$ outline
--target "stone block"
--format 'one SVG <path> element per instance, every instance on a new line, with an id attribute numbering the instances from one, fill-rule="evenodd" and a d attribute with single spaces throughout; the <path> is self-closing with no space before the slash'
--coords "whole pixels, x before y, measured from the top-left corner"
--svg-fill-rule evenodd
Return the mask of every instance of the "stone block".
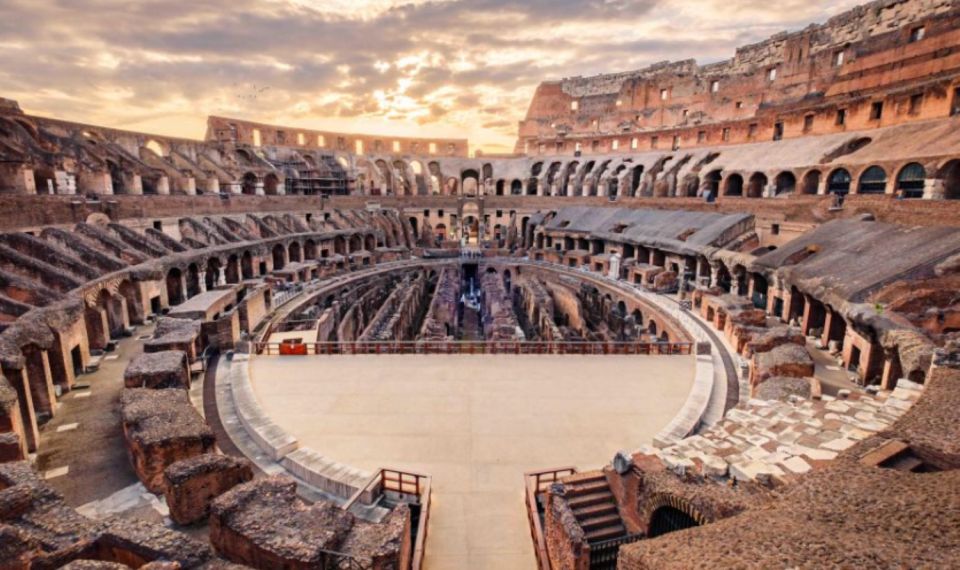
<path id="1" fill-rule="evenodd" d="M 187 525 L 206 520 L 209 515 L 211 501 L 236 485 L 253 480 L 253 466 L 247 459 L 215 454 L 204 454 L 174 463 L 164 470 L 165 487 L 164 492 L 171 519 L 178 524 Z"/>

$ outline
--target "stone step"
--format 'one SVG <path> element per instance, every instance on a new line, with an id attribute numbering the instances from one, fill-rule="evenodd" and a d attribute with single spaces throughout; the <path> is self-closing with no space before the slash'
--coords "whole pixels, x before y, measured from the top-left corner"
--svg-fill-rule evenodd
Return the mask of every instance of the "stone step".
<path id="1" fill-rule="evenodd" d="M 588 542 L 593 543 L 619 538 L 626 535 L 626 529 L 622 524 L 618 524 L 590 531 L 585 533 Z"/>
<path id="2" fill-rule="evenodd" d="M 565 490 L 568 496 L 577 496 L 599 492 L 610 489 L 605 478 L 597 481 L 588 481 L 571 485 L 572 484 L 565 484 Z"/>
<path id="3" fill-rule="evenodd" d="M 614 503 L 613 494 L 608 490 L 604 492 L 600 492 L 577 496 L 568 499 L 568 503 L 571 508 L 575 510 L 581 507 L 596 505 L 604 503 Z"/>
<path id="4" fill-rule="evenodd" d="M 595 504 L 573 509 L 574 513 L 578 520 L 582 520 L 588 518 L 604 516 L 613 513 L 617 513 L 617 508 L 615 503 L 611 501 L 611 502 Z"/>
<path id="5" fill-rule="evenodd" d="M 580 525 L 585 532 L 589 532 L 595 530 L 607 527 L 619 526 L 622 527 L 622 521 L 618 513 L 611 514 L 583 519 L 578 518 Z"/>

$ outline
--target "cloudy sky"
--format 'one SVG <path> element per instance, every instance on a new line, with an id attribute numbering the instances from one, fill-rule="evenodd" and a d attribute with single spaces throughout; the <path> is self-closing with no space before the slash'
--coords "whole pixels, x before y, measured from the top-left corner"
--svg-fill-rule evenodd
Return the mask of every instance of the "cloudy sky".
<path id="1" fill-rule="evenodd" d="M 202 139 L 208 113 L 294 126 L 391 135 L 468 136 L 473 146 L 492 152 L 512 150 L 516 129 L 539 80 L 635 69 L 657 61 L 695 58 L 703 64 L 731 57 L 736 46 L 760 40 L 784 29 L 798 29 L 855 5 L 857 0 L 534 0 L 519 2 L 498 0 L 0 0 L 0 97 L 16 99 L 27 112 L 94 124 Z"/>

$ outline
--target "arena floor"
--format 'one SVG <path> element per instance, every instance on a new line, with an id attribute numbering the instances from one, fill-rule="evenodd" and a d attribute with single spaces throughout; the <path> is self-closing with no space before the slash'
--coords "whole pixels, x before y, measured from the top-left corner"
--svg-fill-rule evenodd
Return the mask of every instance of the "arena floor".
<path id="1" fill-rule="evenodd" d="M 607 463 L 619 449 L 633 449 L 649 441 L 682 407 L 693 382 L 695 358 L 679 356 L 429 356 L 357 356 L 261 357 L 252 359 L 250 371 L 254 389 L 264 409 L 278 424 L 306 445 L 341 463 L 372 471 L 382 467 L 406 469 L 433 475 L 433 503 L 425 569 L 530 569 L 535 563 L 524 510 L 522 473 L 536 469 L 569 466 L 591 469 Z"/>

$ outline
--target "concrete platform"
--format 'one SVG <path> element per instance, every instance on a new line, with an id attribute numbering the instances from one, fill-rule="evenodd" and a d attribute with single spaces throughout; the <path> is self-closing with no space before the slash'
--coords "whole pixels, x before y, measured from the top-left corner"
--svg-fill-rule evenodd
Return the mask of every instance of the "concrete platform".
<path id="1" fill-rule="evenodd" d="M 278 425 L 308 447 L 340 463 L 372 472 L 383 466 L 432 474 L 434 493 L 426 561 L 426 569 L 529 569 L 535 565 L 523 504 L 523 472 L 572 464 L 585 470 L 606 464 L 618 450 L 631 450 L 645 444 L 681 410 L 693 383 L 695 358 L 682 356 L 535 356 L 396 355 L 390 356 L 361 356 L 257 357 L 250 359 L 250 380 L 261 407 Z"/>

